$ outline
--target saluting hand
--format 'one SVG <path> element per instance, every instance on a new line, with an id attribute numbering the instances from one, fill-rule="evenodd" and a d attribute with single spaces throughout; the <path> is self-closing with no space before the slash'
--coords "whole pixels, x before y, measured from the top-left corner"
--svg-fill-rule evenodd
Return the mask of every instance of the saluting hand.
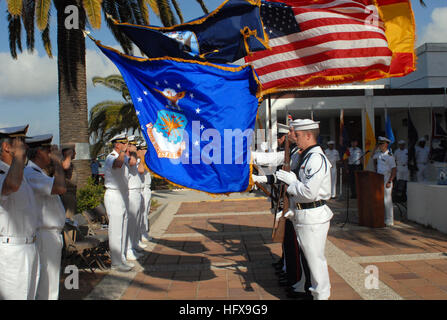
<path id="1" fill-rule="evenodd" d="M 58 162 L 59 163 L 61 162 L 63 158 L 62 154 L 57 145 L 53 145 L 52 144 L 50 153 L 49 155 L 50 159 L 54 162 Z"/>
<path id="2" fill-rule="evenodd" d="M 23 140 L 16 138 L 14 139 L 13 139 L 10 151 L 13 156 L 14 157 L 18 159 L 24 159 L 26 155 L 26 145 Z"/>

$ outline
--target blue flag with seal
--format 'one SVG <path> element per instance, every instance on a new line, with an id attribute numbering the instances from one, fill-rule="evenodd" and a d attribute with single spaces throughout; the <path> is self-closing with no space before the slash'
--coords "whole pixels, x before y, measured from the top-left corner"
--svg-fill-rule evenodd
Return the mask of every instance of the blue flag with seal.
<path id="1" fill-rule="evenodd" d="M 253 52 L 268 49 L 268 37 L 264 30 L 260 15 L 261 0 L 226 0 L 216 9 L 207 15 L 188 22 L 170 27 L 162 27 L 138 25 L 117 22 L 112 19 L 113 23 L 131 39 L 140 49 L 146 55 L 151 58 L 168 56 L 177 58 L 207 61 L 218 63 L 227 63 L 235 61 Z"/>
<path id="2" fill-rule="evenodd" d="M 96 41 L 97 45 L 108 58 L 112 60 L 121 73 L 128 87 L 140 124 L 142 132 L 148 146 L 145 158 L 146 165 L 155 174 L 177 185 L 214 194 L 249 191 L 253 183 L 251 179 L 251 155 L 250 151 L 259 101 L 260 86 L 256 74 L 251 66 L 231 66 L 171 58 L 146 59 L 125 55 Z"/>

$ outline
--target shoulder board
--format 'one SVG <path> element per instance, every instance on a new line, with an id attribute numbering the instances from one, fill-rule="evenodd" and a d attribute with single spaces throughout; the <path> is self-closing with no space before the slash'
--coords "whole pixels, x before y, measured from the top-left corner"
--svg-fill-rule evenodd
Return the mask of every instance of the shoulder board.
<path id="1" fill-rule="evenodd" d="M 32 169 L 36 171 L 40 173 L 42 172 L 36 168 L 32 167 L 34 168 Z"/>

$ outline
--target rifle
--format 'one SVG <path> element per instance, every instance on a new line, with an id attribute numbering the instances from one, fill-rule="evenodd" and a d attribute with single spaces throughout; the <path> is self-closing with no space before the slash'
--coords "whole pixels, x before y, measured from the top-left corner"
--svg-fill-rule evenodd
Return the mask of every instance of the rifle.
<path id="1" fill-rule="evenodd" d="M 280 194 L 276 206 L 273 224 L 272 237 L 272 242 L 283 242 L 285 231 L 285 223 L 286 217 L 285 219 L 284 215 L 289 209 L 289 200 L 287 194 L 287 189 L 288 185 L 281 181 L 280 190 Z M 285 152 L 284 163 L 282 169 L 289 172 L 290 170 L 290 149 L 288 137 L 286 137 L 285 142 Z M 276 219 L 276 214 L 278 211 L 281 198 L 283 198 L 283 203 L 282 214 L 278 221 Z"/>

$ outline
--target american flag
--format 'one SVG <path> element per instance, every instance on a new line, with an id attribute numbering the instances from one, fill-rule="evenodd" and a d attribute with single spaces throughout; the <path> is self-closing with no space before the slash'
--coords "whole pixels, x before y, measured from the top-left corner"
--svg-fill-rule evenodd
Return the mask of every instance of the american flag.
<path id="1" fill-rule="evenodd" d="M 263 86 L 263 93 L 273 92 L 279 89 L 303 87 L 360 81 L 375 78 L 382 78 L 384 73 L 389 72 L 393 52 L 388 47 L 383 24 L 379 18 L 377 9 L 371 0 L 289 0 L 290 5 L 278 2 L 263 1 L 261 7 L 261 15 L 265 30 L 269 38 L 270 50 L 259 51 L 245 57 L 245 62 L 253 65 Z"/>

